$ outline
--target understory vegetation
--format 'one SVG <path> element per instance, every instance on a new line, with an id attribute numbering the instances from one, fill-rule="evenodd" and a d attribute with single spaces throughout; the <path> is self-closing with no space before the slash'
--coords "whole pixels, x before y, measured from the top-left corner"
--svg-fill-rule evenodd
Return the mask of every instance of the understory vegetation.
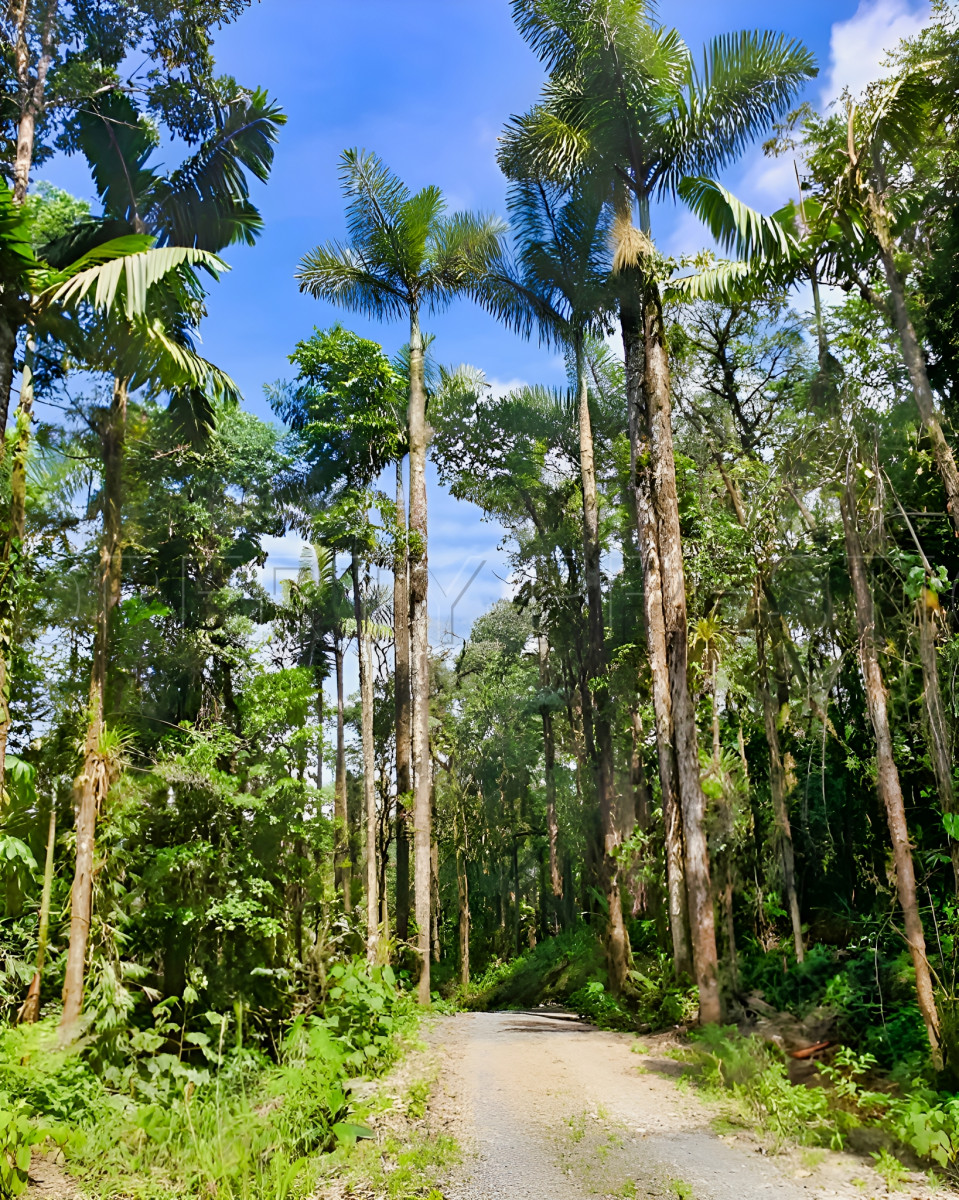
<path id="1" fill-rule="evenodd" d="M 868 1149 L 891 1182 L 914 1161 L 954 1182 L 959 1174 L 959 474 L 954 449 L 959 387 L 959 17 L 951 0 L 938 0 L 919 34 L 893 47 L 877 82 L 818 111 L 807 100 L 819 67 L 804 44 L 771 31 L 733 33 L 693 50 L 641 0 L 511 0 L 515 28 L 546 73 L 541 95 L 506 121 L 497 149 L 507 216 L 451 211 L 437 186 L 413 192 L 374 152 L 347 148 L 338 161 L 345 227 L 323 230 L 288 282 L 317 301 L 317 328 L 290 333 L 255 416 L 228 370 L 201 354 L 200 330 L 233 246 L 255 247 L 265 226 L 256 190 L 268 184 L 287 117 L 275 98 L 216 71 L 211 33 L 243 16 L 247 0 L 23 1 L 5 7 L 0 202 L 0 1177 L 0 1197 L 19 1194 L 43 1157 L 98 1196 L 272 1200 L 316 1195 L 335 1176 L 341 1194 L 429 1197 L 458 1150 L 421 1129 L 429 1092 L 418 1084 L 391 1111 L 375 1085 L 413 1042 L 420 1009 L 563 1006 L 608 1029 L 696 1035 L 679 1049 L 696 1081 L 778 1139 Z M 510 572 L 499 601 L 439 646 L 428 512 L 494 522 Z M 544 383 L 499 387 L 497 361 L 450 367 L 460 351 L 428 328 L 449 305 L 469 302 L 542 351 Z M 787 173 L 789 201 L 772 215 L 749 208 L 721 180 L 758 143 Z M 712 250 L 666 255 L 668 205 L 695 218 Z M 60 154 L 89 171 L 91 203 L 37 177 Z M 275 567 L 283 537 L 300 548 L 295 570 Z"/>

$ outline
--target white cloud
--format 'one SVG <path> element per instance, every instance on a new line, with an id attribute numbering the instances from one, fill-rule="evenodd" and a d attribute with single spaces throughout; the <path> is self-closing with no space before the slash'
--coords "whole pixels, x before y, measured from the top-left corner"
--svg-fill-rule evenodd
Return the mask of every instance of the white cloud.
<path id="1" fill-rule="evenodd" d="M 903 39 L 915 35 L 930 17 L 930 5 L 923 0 L 917 5 L 910 0 L 861 0 L 853 17 L 832 25 L 830 44 L 830 67 L 825 79 L 822 96 L 824 106 L 837 98 L 846 86 L 856 96 L 871 82 L 882 75 L 885 57 Z"/>
<path id="2" fill-rule="evenodd" d="M 765 212 L 774 211 L 791 199 L 796 199 L 798 192 L 795 159 L 791 153 L 776 157 L 758 156 L 747 173 L 740 191 L 741 198 L 747 203 Z"/>
<path id="3" fill-rule="evenodd" d="M 488 378 L 487 381 L 491 390 L 491 394 L 494 399 L 501 399 L 513 392 L 521 390 L 529 385 L 527 380 L 516 378 L 506 380 L 502 380 L 495 378 Z"/>

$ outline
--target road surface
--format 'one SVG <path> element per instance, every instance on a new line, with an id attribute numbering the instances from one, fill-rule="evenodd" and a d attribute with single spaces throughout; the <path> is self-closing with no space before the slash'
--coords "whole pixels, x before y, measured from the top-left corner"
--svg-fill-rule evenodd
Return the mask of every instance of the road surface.
<path id="1" fill-rule="evenodd" d="M 533 1012 L 468 1013 L 439 1019 L 430 1038 L 440 1068 L 435 1103 L 447 1127 L 465 1150 L 462 1167 L 442 1188 L 446 1200 L 579 1200 L 647 1198 L 667 1200 L 824 1200 L 828 1197 L 879 1197 L 887 1194 L 868 1157 L 799 1150 L 772 1154 L 746 1130 L 718 1134 L 714 1127 L 721 1110 L 705 1103 L 680 1082 L 681 1064 L 662 1055 L 663 1041 L 601 1031 L 560 1010 L 540 1009 Z M 933 1195 L 917 1178 L 904 1197 Z"/>

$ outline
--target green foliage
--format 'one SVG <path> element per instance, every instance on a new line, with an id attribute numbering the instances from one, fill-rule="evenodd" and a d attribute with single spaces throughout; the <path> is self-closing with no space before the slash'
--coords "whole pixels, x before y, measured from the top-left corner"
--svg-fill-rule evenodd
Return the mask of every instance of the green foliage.
<path id="1" fill-rule="evenodd" d="M 294 384 L 275 384 L 268 392 L 272 407 L 291 430 L 296 468 L 287 486 L 293 490 L 295 503 L 304 503 L 306 495 L 326 496 L 344 489 L 368 490 L 385 466 L 404 452 L 405 398 L 402 381 L 379 345 L 336 324 L 327 331 L 315 330 L 310 340 L 299 342 L 289 360 L 299 369 Z"/>
<path id="2" fill-rule="evenodd" d="M 882 1091 L 866 1086 L 867 1080 L 875 1080 L 875 1058 L 840 1046 L 830 1063 L 820 1068 L 820 1077 L 813 1086 L 794 1085 L 789 1081 L 786 1063 L 780 1050 L 756 1037 L 744 1037 L 732 1028 L 708 1027 L 693 1034 L 691 1049 L 681 1055 L 693 1065 L 699 1085 L 716 1094 L 732 1094 L 761 1126 L 777 1138 L 841 1149 L 851 1131 L 860 1126 L 868 1126 L 884 1134 L 890 1143 L 877 1154 L 877 1169 L 889 1167 L 890 1178 L 903 1168 L 889 1149 L 904 1148 L 955 1176 L 959 1165 L 959 1097 L 937 1093 L 915 1080 L 902 1093 L 883 1083 Z"/>
<path id="3" fill-rule="evenodd" d="M 896 1072 L 897 1078 L 908 1079 L 922 1070 L 927 1061 L 927 1044 L 914 993 L 914 978 L 908 957 L 899 946 L 886 947 L 865 936 L 863 945 L 840 953 L 827 946 L 811 946 L 802 964 L 792 964 L 788 972 L 782 971 L 782 958 L 779 954 L 749 955 L 743 967 L 743 985 L 760 993 L 778 1010 L 791 1012 L 802 1019 L 819 1008 L 835 1017 L 837 1036 L 863 1053 L 872 1054 L 883 1069 Z"/>
<path id="4" fill-rule="evenodd" d="M 148 1200 L 165 1200 L 201 1189 L 217 1200 L 273 1200 L 294 1184 L 313 1178 L 321 1166 L 316 1156 L 348 1148 L 371 1135 L 364 1108 L 352 1099 L 348 1081 L 383 1071 L 399 1053 L 399 1037 L 415 1027 L 415 1010 L 409 998 L 398 991 L 389 968 L 366 969 L 360 961 L 332 965 L 330 989 L 321 1014 L 296 1018 L 285 1033 L 276 1063 L 240 1045 L 230 1018 L 205 1012 L 192 1030 L 171 1019 L 172 1001 L 155 1006 L 153 1027 L 129 1033 L 126 1069 L 104 1068 L 102 1048 L 93 1039 L 65 1051 L 57 1048 L 53 1023 L 7 1031 L 0 1042 L 0 1122 L 11 1162 L 28 1160 L 29 1147 L 46 1139 L 51 1121 L 61 1143 L 69 1126 L 75 1131 L 64 1144 L 71 1168 L 96 1187 L 121 1186 Z"/>
<path id="5" fill-rule="evenodd" d="M 388 1064 L 396 1049 L 395 1033 L 411 1016 L 411 999 L 397 988 L 395 975 L 390 965 L 370 967 L 359 959 L 344 963 L 336 963 L 328 973 L 328 999 L 324 1011 L 324 1020 L 344 1051 L 345 1061 L 353 1070 L 364 1071 L 379 1069 Z"/>
<path id="6" fill-rule="evenodd" d="M 12 1106 L 0 1105 L 0 1196 L 5 1200 L 22 1194 L 28 1186 L 28 1175 L 33 1148 L 42 1146 L 53 1134 L 51 1130 L 38 1127 L 29 1117 L 29 1110 L 24 1103 Z"/>
<path id="7" fill-rule="evenodd" d="M 592 980 L 582 987 L 571 993 L 567 999 L 568 1005 L 581 1016 L 602 1028 L 625 1030 L 635 1028 L 636 1021 L 634 1016 L 613 996 L 607 992 L 603 983 L 598 980 Z"/>

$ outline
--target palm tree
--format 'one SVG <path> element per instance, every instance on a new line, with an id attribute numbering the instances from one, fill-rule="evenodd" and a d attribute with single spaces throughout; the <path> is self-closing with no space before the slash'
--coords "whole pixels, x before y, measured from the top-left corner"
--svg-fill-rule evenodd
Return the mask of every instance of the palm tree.
<path id="1" fill-rule="evenodd" d="M 472 293 L 499 254 L 503 223 L 493 218 L 464 213 L 448 215 L 441 191 L 430 185 L 414 195 L 374 154 L 348 149 L 341 158 L 341 177 L 351 244 L 329 242 L 312 250 L 301 262 L 297 275 L 301 288 L 318 298 L 383 319 L 409 319 L 410 370 L 408 420 L 410 476 L 409 528 L 411 541 L 409 584 L 412 684 L 412 725 L 414 796 L 414 893 L 421 972 L 418 991 L 420 1003 L 429 1004 L 431 794 L 429 744 L 429 679 L 426 455 L 429 441 L 424 378 L 424 343 L 420 323 L 421 313 L 441 311 L 458 295 Z"/>
<path id="2" fill-rule="evenodd" d="M 9 728 L 9 688 L 8 659 L 25 516 L 27 463 L 30 446 L 35 385 L 34 366 L 40 339 L 68 337 L 77 330 L 76 313 L 93 311 L 136 326 L 143 353 L 176 358 L 186 370 L 198 360 L 189 350 L 176 347 L 155 317 L 155 289 L 175 276 L 186 289 L 200 288 L 191 268 L 198 265 L 215 274 L 226 265 L 207 251 L 190 248 L 154 248 L 152 239 L 143 235 L 129 235 L 104 241 L 76 257 L 66 256 L 56 265 L 33 252 L 27 223 L 7 188 L 0 189 L 0 270 L 4 291 L 19 297 L 18 304 L 26 328 L 25 353 L 12 447 L 10 505 L 0 555 L 0 792 L 3 786 L 4 759 Z"/>
<path id="3" fill-rule="evenodd" d="M 614 264 L 622 280 L 621 321 L 626 356 L 628 401 L 634 455 L 639 538 L 654 622 L 647 611 L 647 630 L 652 648 L 662 619 L 671 713 L 656 713 L 659 737 L 671 718 L 683 823 L 687 893 L 701 1021 L 719 1021 L 721 1014 L 715 934 L 695 716 L 687 680 L 688 640 L 685 587 L 671 427 L 669 366 L 655 252 L 651 237 L 650 208 L 653 199 L 673 196 L 685 176 L 718 171 L 735 159 L 759 132 L 785 111 L 800 85 L 815 72 L 812 57 L 800 44 L 770 33 L 731 33 L 709 43 L 699 67 L 676 31 L 651 25 L 644 0 L 599 0 L 585 7 L 576 0 L 513 0 L 513 17 L 519 29 L 551 71 L 538 106 L 511 120 L 500 149 L 501 166 L 513 177 L 569 179 L 588 174 L 604 178 L 616 218 L 617 249 Z"/>
<path id="4" fill-rule="evenodd" d="M 607 670 L 601 567 L 601 549 L 594 444 L 588 385 L 587 339 L 606 333 L 613 297 L 609 286 L 608 223 L 603 195 L 587 187 L 566 196 L 560 188 L 537 180 L 520 182 L 512 188 L 508 205 L 517 244 L 518 263 L 504 262 L 487 277 L 480 294 L 484 304 L 509 325 L 528 336 L 535 326 L 543 342 L 558 342 L 569 350 L 574 364 L 583 519 L 584 560 L 588 618 L 588 663 L 583 700 L 586 740 L 594 766 L 604 847 L 603 871 L 608 903 L 607 956 L 611 990 L 621 992 L 626 982 L 630 958 L 628 937 L 623 920 L 615 850 L 622 837 L 616 818 L 615 775 L 612 728 L 604 677 Z"/>
<path id="5" fill-rule="evenodd" d="M 77 780 L 76 863 L 71 902 L 71 925 L 65 977 L 61 1037 L 69 1038 L 82 1011 L 83 987 L 92 898 L 93 865 L 97 815 L 117 770 L 116 730 L 108 727 L 106 704 L 112 618 L 122 591 L 122 466 L 129 392 L 147 384 L 156 390 L 186 389 L 206 395 L 237 396 L 232 380 L 194 352 L 186 342 L 184 324 L 201 313 L 203 290 L 195 273 L 180 262 L 149 284 L 139 313 L 96 310 L 91 318 L 60 323 L 55 330 L 59 340 L 75 350 L 78 362 L 93 370 L 109 369 L 114 375 L 111 406 L 97 410 L 95 424 L 102 451 L 103 481 L 101 492 L 102 530 L 96 576 L 96 615 L 83 768 Z M 195 255 L 215 275 L 224 265 L 207 251 L 167 248 L 150 252 L 178 261 L 184 255 Z M 76 289 L 78 297 L 86 294 L 81 276 Z"/>

